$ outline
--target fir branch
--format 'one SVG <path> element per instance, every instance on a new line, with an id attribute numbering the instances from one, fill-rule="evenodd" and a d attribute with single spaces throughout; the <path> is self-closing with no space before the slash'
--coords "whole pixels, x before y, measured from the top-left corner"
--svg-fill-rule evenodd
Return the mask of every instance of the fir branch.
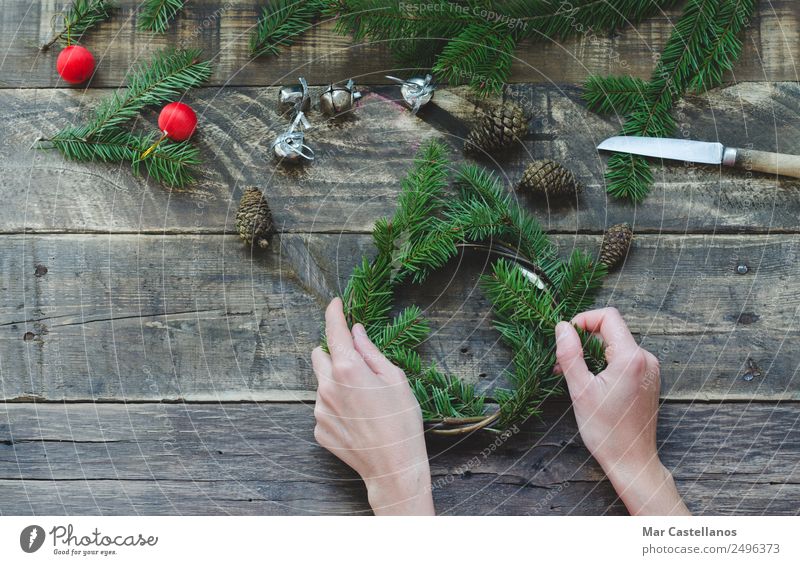
<path id="1" fill-rule="evenodd" d="M 495 174 L 479 166 L 470 164 L 462 166 L 457 172 L 455 183 L 461 189 L 462 201 L 466 203 L 465 207 L 457 208 L 450 216 L 457 219 L 462 212 L 470 215 L 461 221 L 470 225 L 466 234 L 475 239 L 486 239 L 490 238 L 503 241 L 506 246 L 519 251 L 524 258 L 533 263 L 544 263 L 554 256 L 556 250 L 536 219 L 524 211 L 504 188 Z M 493 217 L 492 223 L 484 223 Z M 483 220 L 479 219 L 482 212 Z"/>
<path id="2" fill-rule="evenodd" d="M 741 42 L 737 36 L 755 7 L 755 0 L 689 0 L 664 49 L 647 87 L 645 99 L 628 117 L 622 129 L 624 135 L 663 137 L 670 136 L 676 127 L 671 113 L 676 102 L 689 91 L 708 87 L 719 83 L 724 72 L 730 69 L 741 51 Z M 649 192 L 653 177 L 649 162 L 640 157 L 616 155 L 609 160 L 606 176 L 608 192 L 617 197 L 624 197 L 636 202 L 641 201 Z"/>
<path id="3" fill-rule="evenodd" d="M 473 23 L 464 29 L 460 34 L 449 41 L 437 58 L 432 72 L 442 79 L 460 83 L 465 78 L 476 93 L 483 95 L 500 92 L 510 71 L 512 55 L 516 44 L 514 36 L 501 26 L 494 26 L 483 23 Z"/>
<path id="4" fill-rule="evenodd" d="M 559 384 L 561 377 L 553 373 L 552 369 L 555 363 L 555 353 L 543 345 L 541 336 L 523 325 L 506 323 L 497 321 L 494 325 L 514 353 L 513 364 L 514 371 L 506 371 L 506 377 L 514 387 L 512 390 L 504 389 L 495 390 L 493 394 L 499 405 L 500 419 L 499 424 L 500 428 L 506 428 L 515 422 L 520 422 L 541 413 L 541 405 L 548 397 L 560 394 L 561 390 Z"/>
<path id="5" fill-rule="evenodd" d="M 641 105 L 645 96 L 648 82 L 639 78 L 627 76 L 590 76 L 584 84 L 582 97 L 590 110 L 600 114 L 609 114 L 624 115 L 630 113 Z"/>
<path id="6" fill-rule="evenodd" d="M 502 258 L 495 261 L 491 274 L 483 275 L 481 279 L 481 285 L 487 297 L 491 302 L 495 311 L 511 322 L 518 323 L 523 323 L 538 330 L 552 331 L 559 320 L 552 294 L 547 291 L 542 291 L 533 285 L 523 273 L 518 266 Z"/>
<path id="7" fill-rule="evenodd" d="M 250 38 L 250 53 L 255 56 L 279 54 L 281 48 L 289 46 L 295 41 L 296 37 L 308 30 L 327 3 L 321 0 L 273 0 L 268 6 L 264 7 L 255 29 Z"/>
<path id="8" fill-rule="evenodd" d="M 87 137 L 87 127 L 70 127 L 48 140 L 66 159 L 78 161 L 127 162 L 131 164 L 134 174 L 141 175 L 142 169 L 153 179 L 169 186 L 182 187 L 193 181 L 193 169 L 200 163 L 199 150 L 188 142 L 175 143 L 171 142 L 162 143 L 144 160 L 139 159 L 141 155 L 154 141 L 156 136 L 131 133 L 120 129 L 107 129 L 91 138 Z"/>
<path id="9" fill-rule="evenodd" d="M 500 90 L 510 74 L 512 56 L 518 42 L 524 39 L 564 38 L 573 35 L 610 32 L 625 26 L 635 24 L 650 15 L 677 4 L 679 0 L 574 0 L 569 3 L 551 0 L 505 0 L 499 1 L 443 0 L 419 4 L 404 2 L 400 0 L 338 0 L 327 4 L 324 14 L 337 17 L 337 32 L 352 34 L 355 41 L 369 40 L 387 43 L 391 52 L 406 61 L 411 56 L 422 54 L 415 64 L 419 65 L 431 58 L 434 62 L 433 67 L 437 75 L 455 82 L 467 82 L 476 94 L 485 95 Z"/>
<path id="10" fill-rule="evenodd" d="M 209 78 L 211 73 L 211 61 L 200 61 L 201 50 L 197 49 L 185 50 L 172 50 L 168 49 L 155 54 L 150 62 L 133 69 L 127 79 L 127 89 L 123 92 L 118 91 L 102 102 L 96 111 L 95 116 L 86 133 L 88 139 L 109 129 L 114 129 L 137 116 L 144 107 L 152 105 L 159 105 L 178 99 L 191 88 L 199 86 Z"/>
<path id="11" fill-rule="evenodd" d="M 380 219 L 373 228 L 373 240 L 379 252 L 373 260 L 363 259 L 361 264 L 356 268 L 343 294 L 345 313 L 350 323 L 361 322 L 369 331 L 373 326 L 386 324 L 392 303 L 392 287 L 408 272 L 402 266 L 401 258 L 407 251 L 411 238 L 415 237 L 420 226 L 427 226 L 429 216 L 436 211 L 441 198 L 441 192 L 445 186 L 447 161 L 445 148 L 440 142 L 430 142 L 422 149 L 415 160 L 413 167 L 404 180 L 399 200 L 400 206 L 392 220 Z"/>
<path id="12" fill-rule="evenodd" d="M 137 26 L 140 30 L 158 33 L 164 33 L 168 27 L 170 22 L 183 8 L 186 0 L 144 0 L 141 10 L 138 15 Z"/>
<path id="13" fill-rule="evenodd" d="M 641 156 L 621 153 L 616 153 L 609 157 L 606 173 L 607 192 L 615 198 L 627 198 L 634 202 L 641 202 L 648 194 L 653 181 L 653 174 L 648 161 Z"/>
<path id="14" fill-rule="evenodd" d="M 705 59 L 699 62 L 693 77 L 688 87 L 693 92 L 701 92 L 721 84 L 724 73 L 731 70 L 741 54 L 743 45 L 739 36 L 755 11 L 757 0 L 734 0 L 723 3 L 720 8 L 713 42 L 707 52 Z"/>
<path id="15" fill-rule="evenodd" d="M 67 45 L 78 42 L 89 29 L 99 23 L 109 18 L 116 4 L 111 0 L 73 0 L 70 5 L 63 14 L 63 28 L 55 34 L 51 40 L 41 46 L 41 50 L 46 50 L 56 43 Z"/>
<path id="16" fill-rule="evenodd" d="M 561 263 L 558 274 L 555 278 L 556 292 L 558 299 L 558 318 L 565 320 L 569 320 L 579 313 L 586 310 L 593 304 L 597 292 L 601 286 L 604 278 L 607 274 L 607 267 L 600 263 L 596 263 L 590 255 L 580 250 L 575 249 L 568 260 Z"/>
<path id="17" fill-rule="evenodd" d="M 199 150 L 188 142 L 176 143 L 165 142 L 157 146 L 147 159 L 142 160 L 141 155 L 156 141 L 153 135 L 132 133 L 122 130 L 121 126 L 135 117 L 146 106 L 159 104 L 179 98 L 189 88 L 199 85 L 209 77 L 211 71 L 210 62 L 199 62 L 200 50 L 184 51 L 166 51 L 156 54 L 149 65 L 143 65 L 133 71 L 128 78 L 128 88 L 123 92 L 117 92 L 102 102 L 96 110 L 94 119 L 86 125 L 67 127 L 51 138 L 41 141 L 50 143 L 68 159 L 87 161 L 118 162 L 129 161 L 135 175 L 145 171 L 150 178 L 167 185 L 179 187 L 187 185 L 194 180 L 193 169 L 200 163 Z"/>
<path id="18" fill-rule="evenodd" d="M 500 13 L 526 24 L 517 31 L 521 37 L 530 38 L 542 37 L 564 39 L 578 34 L 609 33 L 628 26 L 634 26 L 646 18 L 679 4 L 683 0 L 580 0 L 569 2 L 557 0 L 499 0 L 490 3 L 496 13 Z"/>

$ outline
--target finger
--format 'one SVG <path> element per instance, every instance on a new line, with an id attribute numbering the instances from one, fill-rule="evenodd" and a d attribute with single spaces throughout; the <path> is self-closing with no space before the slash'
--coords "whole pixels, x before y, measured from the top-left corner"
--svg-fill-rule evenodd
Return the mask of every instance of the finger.
<path id="1" fill-rule="evenodd" d="M 352 337 L 343 312 L 343 305 L 341 299 L 337 297 L 331 301 L 326 310 L 326 333 L 328 346 L 333 364 L 347 360 L 352 361 L 358 356 L 354 349 Z"/>
<path id="2" fill-rule="evenodd" d="M 332 379 L 333 372 L 331 358 L 322 348 L 318 346 L 312 352 L 311 358 L 313 371 L 316 377 L 318 382 L 320 382 L 325 379 Z"/>
<path id="3" fill-rule="evenodd" d="M 594 376 L 589 370 L 585 362 L 581 341 L 574 327 L 569 323 L 561 321 L 555 327 L 556 339 L 556 353 L 558 365 L 566 380 L 573 398 L 589 384 Z"/>
<path id="4" fill-rule="evenodd" d="M 355 349 L 362 357 L 366 363 L 373 372 L 390 376 L 397 376 L 401 370 L 388 360 L 369 338 L 363 325 L 358 323 L 353 326 L 352 333 L 354 345 Z"/>
<path id="5" fill-rule="evenodd" d="M 644 350 L 644 354 L 646 361 L 646 369 L 643 378 L 642 385 L 646 388 L 650 388 L 655 389 L 657 396 L 660 390 L 660 372 L 659 361 L 655 356 Z"/>
<path id="6" fill-rule="evenodd" d="M 574 325 L 591 333 L 598 333 L 606 345 L 606 353 L 609 363 L 613 361 L 613 357 L 619 352 L 631 352 L 638 347 L 624 320 L 616 308 L 604 308 L 579 314 L 571 321 Z"/>

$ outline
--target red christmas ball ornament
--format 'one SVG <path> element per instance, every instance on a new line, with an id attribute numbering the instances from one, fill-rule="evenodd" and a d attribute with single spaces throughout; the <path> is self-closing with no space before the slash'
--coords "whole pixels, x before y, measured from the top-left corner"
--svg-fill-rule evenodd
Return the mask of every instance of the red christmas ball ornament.
<path id="1" fill-rule="evenodd" d="M 142 154 L 141 159 L 145 159 L 167 138 L 180 142 L 188 140 L 195 131 L 197 124 L 197 116 L 191 107 L 181 102 L 174 102 L 164 106 L 159 115 L 158 122 L 159 128 L 162 133 L 161 137 L 154 143 Z"/>
<path id="2" fill-rule="evenodd" d="M 184 141 L 190 138 L 196 129 L 197 123 L 197 116 L 191 107 L 181 102 L 174 102 L 165 106 L 160 112 L 158 122 L 159 128 L 165 137 L 175 141 Z"/>
<path id="3" fill-rule="evenodd" d="M 67 82 L 73 84 L 79 84 L 84 82 L 91 77 L 95 68 L 95 60 L 91 52 L 87 49 L 79 45 L 69 45 L 62 50 L 58 56 L 56 68 L 59 75 Z"/>

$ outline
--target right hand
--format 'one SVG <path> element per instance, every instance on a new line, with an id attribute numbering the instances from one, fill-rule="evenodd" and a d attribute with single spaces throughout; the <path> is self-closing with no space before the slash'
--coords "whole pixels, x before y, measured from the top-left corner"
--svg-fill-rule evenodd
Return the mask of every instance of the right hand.
<path id="1" fill-rule="evenodd" d="M 656 427 L 659 402 L 660 378 L 659 363 L 655 356 L 638 346 L 618 311 L 612 307 L 578 314 L 570 323 L 560 322 L 556 327 L 557 360 L 567 382 L 579 430 L 584 443 L 600 464 L 632 514 L 688 514 L 687 510 L 676 490 L 672 476 L 660 462 L 656 445 Z M 574 327 L 580 328 L 599 336 L 606 345 L 607 368 L 596 375 L 592 374 L 585 363 L 580 339 Z"/>

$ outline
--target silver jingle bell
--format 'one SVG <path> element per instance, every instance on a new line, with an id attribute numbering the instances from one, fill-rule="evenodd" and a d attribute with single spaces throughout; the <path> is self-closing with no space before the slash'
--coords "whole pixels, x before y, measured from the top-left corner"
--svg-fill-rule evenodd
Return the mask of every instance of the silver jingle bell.
<path id="1" fill-rule="evenodd" d="M 401 84 L 401 95 L 406 106 L 410 108 L 413 114 L 417 113 L 421 107 L 431 101 L 434 95 L 435 87 L 431 84 L 432 76 L 428 74 L 424 78 L 416 77 L 406 80 L 387 75 L 386 78 Z"/>
<path id="2" fill-rule="evenodd" d="M 311 101 L 307 82 L 303 77 L 299 77 L 299 84 L 295 85 L 282 87 L 279 92 L 279 104 L 283 114 L 292 110 L 298 112 L 306 112 L 310 109 Z"/>
<path id="3" fill-rule="evenodd" d="M 314 151 L 304 143 L 304 132 L 297 127 L 300 125 L 307 128 L 310 126 L 302 111 L 297 114 L 290 127 L 287 131 L 279 135 L 274 141 L 271 146 L 272 151 L 275 158 L 291 162 L 310 161 L 314 160 Z"/>
<path id="4" fill-rule="evenodd" d="M 336 116 L 349 111 L 353 109 L 357 100 L 361 97 L 361 93 L 354 89 L 354 82 L 351 78 L 345 86 L 335 86 L 332 84 L 321 94 L 319 103 L 320 111 L 324 114 L 330 116 Z"/>

